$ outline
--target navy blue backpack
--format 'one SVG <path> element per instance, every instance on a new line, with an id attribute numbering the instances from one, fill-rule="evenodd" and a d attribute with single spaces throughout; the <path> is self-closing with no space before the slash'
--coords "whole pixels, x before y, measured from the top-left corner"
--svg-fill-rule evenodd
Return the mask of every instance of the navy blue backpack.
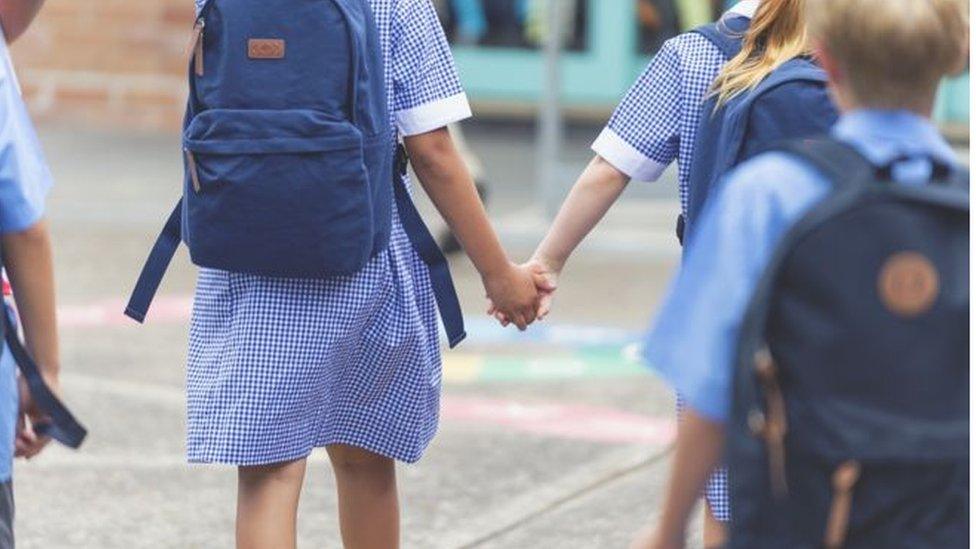
<path id="1" fill-rule="evenodd" d="M 394 201 L 411 242 L 430 269 L 434 291 L 451 346 L 465 338 L 463 320 L 447 264 L 413 204 L 402 181 L 408 162 L 403 146 L 395 146 L 389 119 L 383 61 L 378 32 L 368 0 L 208 0 L 201 8 L 194 29 L 194 47 L 190 67 L 190 90 L 183 135 L 185 174 L 183 197 L 168 221 L 142 273 L 125 314 L 141 322 L 181 239 L 187 244 L 193 263 L 202 267 L 280 278 L 326 278 L 356 273 L 389 244 Z"/>
<path id="2" fill-rule="evenodd" d="M 717 183 L 734 167 L 782 141 L 825 135 L 838 119 L 838 114 L 827 89 L 827 75 L 810 58 L 798 57 L 786 62 L 775 70 L 753 90 L 740 94 L 718 108 L 718 97 L 712 93 L 704 102 L 695 147 L 695 156 L 690 173 L 687 216 L 679 221 L 679 238 L 683 241 L 692 231 Z M 741 52 L 744 29 L 733 27 L 733 20 L 701 27 L 695 30 L 710 41 L 730 60 Z"/>
<path id="3" fill-rule="evenodd" d="M 875 167 L 849 146 L 832 140 L 792 142 L 782 149 L 814 167 L 833 183 L 833 191 L 789 230 L 776 249 L 753 297 L 740 334 L 727 444 L 732 510 L 731 547 L 746 549 L 783 548 L 969 548 L 969 173 L 934 162 L 930 184 L 920 187 L 892 183 L 893 165 Z"/>

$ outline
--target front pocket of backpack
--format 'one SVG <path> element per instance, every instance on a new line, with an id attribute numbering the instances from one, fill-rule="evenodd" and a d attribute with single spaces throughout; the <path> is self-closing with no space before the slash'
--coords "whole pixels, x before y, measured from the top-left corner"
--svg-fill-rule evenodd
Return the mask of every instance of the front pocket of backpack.
<path id="1" fill-rule="evenodd" d="M 277 277 L 315 278 L 352 273 L 362 268 L 372 254 L 372 209 L 368 174 L 363 158 L 363 135 L 354 125 L 317 111 L 212 110 L 196 115 L 183 134 L 187 174 L 187 240 L 194 262 L 202 266 Z"/>

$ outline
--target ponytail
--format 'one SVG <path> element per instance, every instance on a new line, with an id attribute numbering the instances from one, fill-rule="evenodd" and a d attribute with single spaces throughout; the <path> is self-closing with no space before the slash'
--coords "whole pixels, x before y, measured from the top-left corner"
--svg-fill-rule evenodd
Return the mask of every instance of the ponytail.
<path id="1" fill-rule="evenodd" d="M 805 0 L 764 0 L 759 7 L 749 29 L 744 37 L 742 51 L 727 63 L 713 85 L 712 93 L 718 96 L 717 106 L 721 106 L 734 97 L 755 87 L 779 66 L 797 56 L 810 53 L 805 18 Z"/>

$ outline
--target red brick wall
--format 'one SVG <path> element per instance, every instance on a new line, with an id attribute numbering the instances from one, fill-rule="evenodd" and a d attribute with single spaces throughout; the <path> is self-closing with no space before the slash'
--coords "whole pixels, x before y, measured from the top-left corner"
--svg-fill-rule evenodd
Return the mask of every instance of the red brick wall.
<path id="1" fill-rule="evenodd" d="M 38 120 L 103 127 L 121 127 L 146 130 L 170 130 L 179 126 L 186 94 L 185 54 L 193 18 L 193 0 L 48 0 L 38 20 L 12 48 L 13 56 L 28 104 Z"/>

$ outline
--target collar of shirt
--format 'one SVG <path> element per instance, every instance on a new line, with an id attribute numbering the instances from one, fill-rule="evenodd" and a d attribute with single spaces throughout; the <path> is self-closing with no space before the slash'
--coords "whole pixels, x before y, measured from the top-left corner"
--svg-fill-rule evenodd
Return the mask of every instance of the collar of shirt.
<path id="1" fill-rule="evenodd" d="M 730 14 L 739 15 L 750 18 L 753 18 L 759 6 L 759 0 L 743 0 L 731 8 L 728 12 Z"/>
<path id="2" fill-rule="evenodd" d="M 943 162 L 955 163 L 955 155 L 951 147 L 945 140 L 931 121 L 909 111 L 869 110 L 859 110 L 844 114 L 832 130 L 835 137 L 851 144 L 874 163 L 881 165 L 903 155 L 914 156 L 929 156 Z"/>
<path id="3" fill-rule="evenodd" d="M 880 110 L 859 110 L 843 115 L 832 131 L 834 137 L 851 144 L 871 162 L 878 166 L 883 166 L 902 156 L 916 157 L 927 157 L 954 167 L 957 163 L 956 155 L 931 121 L 908 111 Z"/>

